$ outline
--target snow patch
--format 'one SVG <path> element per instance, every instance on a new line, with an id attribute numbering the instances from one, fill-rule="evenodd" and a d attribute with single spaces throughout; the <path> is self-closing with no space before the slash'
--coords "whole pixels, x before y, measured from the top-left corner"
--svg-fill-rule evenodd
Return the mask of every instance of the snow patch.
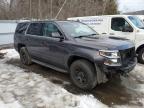
<path id="1" fill-rule="evenodd" d="M 1 50 L 2 53 L 6 53 L 5 58 L 6 59 L 10 59 L 18 57 L 19 59 L 19 56 L 18 51 L 17 53 L 15 49 L 4 49 L 6 50 Z"/>
<path id="2" fill-rule="evenodd" d="M 132 70 L 131 74 L 137 76 L 138 78 L 142 78 L 140 77 L 144 78 L 144 65 L 140 64 L 137 64 L 137 65 L 133 71 Z"/>
<path id="3" fill-rule="evenodd" d="M 23 108 L 21 104 L 17 101 L 13 102 L 14 103 L 5 104 L 4 102 L 0 101 L 0 108 Z"/>
<path id="4" fill-rule="evenodd" d="M 81 100 L 80 103 L 80 108 L 107 108 L 109 107 L 103 104 L 99 101 L 97 100 L 91 95 L 88 96 L 84 95 L 85 96 L 81 96 L 80 99 Z"/>

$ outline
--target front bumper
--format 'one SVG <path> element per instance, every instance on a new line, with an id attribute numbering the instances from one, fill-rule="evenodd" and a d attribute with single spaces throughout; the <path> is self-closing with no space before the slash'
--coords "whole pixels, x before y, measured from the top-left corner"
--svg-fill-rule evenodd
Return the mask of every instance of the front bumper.
<path id="1" fill-rule="evenodd" d="M 128 73 L 134 69 L 137 63 L 137 58 L 135 57 L 134 61 L 127 62 L 129 63 L 125 66 L 121 65 L 123 66 L 108 66 L 104 65 L 100 67 L 103 72 L 107 74 L 114 73 L 123 73 L 121 74 L 126 73 Z"/>
<path id="2" fill-rule="evenodd" d="M 134 58 L 134 60 L 128 63 L 127 66 L 107 66 L 105 65 L 101 62 L 102 63 L 98 62 L 100 63 L 95 63 L 95 67 L 97 75 L 97 80 L 98 84 L 106 82 L 108 74 L 109 75 L 116 74 L 120 74 L 124 75 L 124 74 L 128 73 L 133 70 L 137 63 L 137 58 Z"/>

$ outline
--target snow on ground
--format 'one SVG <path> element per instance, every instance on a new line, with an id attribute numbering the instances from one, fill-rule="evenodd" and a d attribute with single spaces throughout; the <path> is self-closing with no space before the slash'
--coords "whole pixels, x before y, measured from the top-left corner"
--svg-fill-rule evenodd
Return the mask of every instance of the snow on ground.
<path id="1" fill-rule="evenodd" d="M 122 77 L 122 81 L 123 85 L 126 85 L 124 86 L 130 89 L 134 90 L 138 92 L 144 93 L 144 65 L 140 64 L 138 64 L 135 68 L 130 74 L 131 75 L 130 79 L 125 79 L 127 78 Z M 143 83 L 138 83 L 134 80 L 139 79 L 137 80 Z M 130 86 L 125 86 L 128 85 Z M 143 102 L 144 104 L 144 101 Z"/>
<path id="2" fill-rule="evenodd" d="M 47 79 L 34 72 L 27 72 L 26 70 L 11 64 L 7 64 L 6 61 L 8 61 L 12 59 L 19 59 L 19 56 L 17 52 L 13 49 L 8 49 L 0 51 L 3 53 L 7 53 L 4 59 L 0 59 L 0 108 L 108 108 L 108 105 L 106 105 L 100 101 L 95 97 L 92 95 L 75 95 L 69 92 L 59 85 L 55 84 L 51 82 Z M 142 65 L 138 64 L 135 69 L 131 72 L 129 78 L 121 77 L 121 82 L 122 84 L 126 89 L 128 93 L 130 89 L 131 90 L 136 91 L 136 93 L 140 93 L 144 94 L 144 65 Z M 142 105 L 141 106 L 137 106 L 129 104 L 125 105 L 113 105 L 110 107 L 117 108 L 142 108 L 143 105 L 144 107 L 144 98 L 138 97 L 138 103 L 139 101 Z"/>
<path id="3" fill-rule="evenodd" d="M 140 64 L 136 66 L 134 70 L 133 72 L 132 70 L 132 74 L 139 78 L 142 78 L 144 82 L 144 71 L 143 73 L 144 69 L 144 65 L 142 64 Z"/>
<path id="4" fill-rule="evenodd" d="M 5 50 L 0 51 L 4 53 L 8 52 L 7 53 L 5 56 L 5 59 L 1 59 L 0 62 L 0 108 L 106 108 L 109 106 L 105 105 L 91 95 L 84 95 L 78 96 L 70 93 L 63 88 L 58 85 L 56 85 L 52 83 L 46 79 L 39 75 L 33 72 L 28 72 L 30 73 L 25 72 L 25 70 L 20 68 L 6 63 L 6 61 L 11 60 L 9 59 L 17 58 L 19 57 L 17 52 L 13 49 L 9 49 Z"/>

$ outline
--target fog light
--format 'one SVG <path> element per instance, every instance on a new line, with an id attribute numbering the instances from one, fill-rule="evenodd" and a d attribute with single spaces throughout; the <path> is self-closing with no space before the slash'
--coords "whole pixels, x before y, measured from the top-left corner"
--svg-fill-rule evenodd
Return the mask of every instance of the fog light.
<path id="1" fill-rule="evenodd" d="M 106 59 L 104 63 L 105 65 L 112 66 L 120 66 L 121 65 L 119 60 L 117 59 Z"/>

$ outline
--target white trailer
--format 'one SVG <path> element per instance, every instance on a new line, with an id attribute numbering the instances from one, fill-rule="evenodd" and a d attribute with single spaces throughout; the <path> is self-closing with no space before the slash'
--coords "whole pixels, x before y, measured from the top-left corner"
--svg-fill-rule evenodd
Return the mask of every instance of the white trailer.
<path id="1" fill-rule="evenodd" d="M 0 45 L 8 44 L 13 43 L 14 33 L 17 25 L 17 21 L 13 20 L 0 20 Z"/>

